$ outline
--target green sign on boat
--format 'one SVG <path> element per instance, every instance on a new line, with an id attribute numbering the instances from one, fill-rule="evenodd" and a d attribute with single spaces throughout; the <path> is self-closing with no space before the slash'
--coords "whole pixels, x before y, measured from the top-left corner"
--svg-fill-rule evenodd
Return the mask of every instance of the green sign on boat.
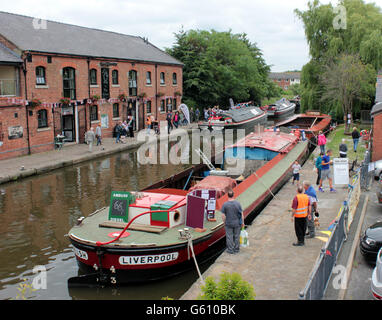
<path id="1" fill-rule="evenodd" d="M 128 222 L 128 213 L 129 205 L 135 201 L 135 199 L 133 195 L 129 192 L 124 192 L 112 191 L 111 196 L 111 198 L 109 210 L 109 220 L 119 222 Z"/>

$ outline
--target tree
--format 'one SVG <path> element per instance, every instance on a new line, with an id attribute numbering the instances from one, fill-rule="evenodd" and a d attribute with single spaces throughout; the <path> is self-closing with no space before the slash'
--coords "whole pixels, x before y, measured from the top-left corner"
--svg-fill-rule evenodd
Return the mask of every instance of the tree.
<path id="1" fill-rule="evenodd" d="M 183 74 L 183 81 L 184 101 L 199 107 L 206 107 L 218 104 L 223 107 L 228 106 L 230 97 L 236 102 L 251 101 L 258 103 L 273 89 L 271 82 L 268 78 L 270 68 L 265 62 L 259 48 L 248 40 L 246 34 L 232 34 L 231 31 L 223 32 L 200 30 L 190 30 L 186 32 L 182 30 L 175 34 L 176 41 L 172 48 L 167 48 L 166 52 L 184 63 Z"/>
<path id="2" fill-rule="evenodd" d="M 321 80 L 323 73 L 327 71 L 329 65 L 335 64 L 341 54 L 358 55 L 363 65 L 371 65 L 376 73 L 382 66 L 382 14 L 381 9 L 374 4 L 367 4 L 362 0 L 341 0 L 338 5 L 344 10 L 346 22 L 346 26 L 338 28 L 333 25 L 339 14 L 331 4 L 322 5 L 318 0 L 314 0 L 308 2 L 308 8 L 305 12 L 298 9 L 295 10 L 296 16 L 300 18 L 304 25 L 305 33 L 309 48 L 311 59 L 302 69 L 301 84 L 301 105 L 303 110 L 310 109 L 317 109 L 323 112 L 328 112 L 338 107 L 338 101 L 330 101 L 326 99 L 326 103 L 322 105 L 322 96 L 325 90 Z M 375 91 L 364 90 L 362 94 L 352 104 L 358 108 L 371 108 L 370 100 L 372 102 Z M 362 86 L 368 86 L 368 82 L 362 84 Z"/>
<path id="3" fill-rule="evenodd" d="M 337 61 L 333 61 L 327 64 L 323 73 L 320 78 L 323 89 L 321 99 L 324 103 L 326 100 L 333 101 L 341 105 L 343 113 L 346 117 L 345 132 L 348 132 L 350 124 L 348 120 L 352 121 L 353 116 L 351 116 L 349 120 L 348 116 L 353 114 L 353 108 L 354 104 L 357 99 L 367 103 L 371 101 L 367 100 L 375 88 L 374 84 L 375 80 L 375 73 L 372 66 L 363 64 L 358 55 L 342 54 Z"/>

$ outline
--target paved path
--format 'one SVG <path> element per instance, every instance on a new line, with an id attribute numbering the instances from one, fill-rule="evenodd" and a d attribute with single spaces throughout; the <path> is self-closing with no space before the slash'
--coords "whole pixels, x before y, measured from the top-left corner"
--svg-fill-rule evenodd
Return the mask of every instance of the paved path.
<path id="1" fill-rule="evenodd" d="M 333 220 L 337 215 L 340 208 L 347 195 L 347 186 L 336 186 L 337 193 L 329 193 L 328 182 L 324 183 L 324 193 L 318 193 L 319 200 L 320 226 L 314 239 L 306 239 L 304 247 L 295 247 L 291 244 L 296 241 L 294 226 L 291 220 L 290 208 L 292 199 L 296 192 L 296 186 L 288 182 L 277 194 L 274 198 L 248 228 L 250 247 L 242 248 L 239 254 L 231 255 L 224 253 L 204 272 L 203 277 L 212 276 L 218 279 L 221 272 L 237 272 L 247 281 L 253 285 L 257 300 L 293 300 L 298 299 L 298 295 L 304 288 L 318 256 L 329 235 L 321 231 L 326 231 Z M 300 173 L 300 183 L 304 180 L 315 182 L 316 174 L 313 170 L 313 161 L 308 159 Z M 196 299 L 200 291 L 200 279 L 191 286 L 191 288 L 180 298 L 187 300 Z"/>
<path id="2" fill-rule="evenodd" d="M 125 143 L 115 143 L 115 138 L 104 138 L 101 146 L 93 145 L 93 151 L 89 152 L 88 144 L 77 144 L 73 143 L 67 144 L 60 150 L 55 150 L 18 157 L 10 159 L 0 160 L 0 184 L 34 175 L 43 173 L 63 167 L 94 159 L 98 157 L 103 157 L 115 153 L 133 149 L 138 147 L 144 143 L 144 142 L 137 141 L 137 133 L 134 138 L 127 138 Z M 191 125 L 180 127 L 181 128 L 189 130 L 196 127 L 197 123 L 192 123 Z"/>

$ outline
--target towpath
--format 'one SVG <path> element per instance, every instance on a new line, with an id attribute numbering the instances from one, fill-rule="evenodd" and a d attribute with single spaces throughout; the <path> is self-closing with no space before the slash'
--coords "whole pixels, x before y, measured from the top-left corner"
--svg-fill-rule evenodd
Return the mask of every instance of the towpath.
<path id="1" fill-rule="evenodd" d="M 210 275 L 217 280 L 222 272 L 232 273 L 236 272 L 253 285 L 257 300 L 296 300 L 300 291 L 304 289 L 310 274 L 323 246 L 329 237 L 328 228 L 337 215 L 341 206 L 346 198 L 348 193 L 347 186 L 335 186 L 337 193 L 329 193 L 328 181 L 324 182 L 324 193 L 316 192 L 319 199 L 320 226 L 316 232 L 316 237 L 312 239 L 306 239 L 304 247 L 296 247 L 291 244 L 296 241 L 294 224 L 291 220 L 291 213 L 290 209 L 292 200 L 296 192 L 296 185 L 292 185 L 291 179 L 275 196 L 266 207 L 247 229 L 249 236 L 249 247 L 242 248 L 238 254 L 232 255 L 224 253 L 202 275 L 204 279 Z M 313 170 L 313 162 L 312 157 L 304 165 L 300 173 L 300 184 L 305 180 L 312 182 L 317 191 L 316 180 L 316 174 Z M 196 299 L 200 292 L 201 283 L 198 279 L 181 298 L 185 300 Z"/>

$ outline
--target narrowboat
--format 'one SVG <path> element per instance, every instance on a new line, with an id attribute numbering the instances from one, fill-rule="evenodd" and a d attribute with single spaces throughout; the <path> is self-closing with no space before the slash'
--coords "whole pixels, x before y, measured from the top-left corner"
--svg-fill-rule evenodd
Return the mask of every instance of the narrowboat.
<path id="1" fill-rule="evenodd" d="M 204 163 L 193 166 L 178 174 L 140 191 L 112 191 L 110 206 L 96 211 L 85 218 L 81 217 L 68 233 L 80 271 L 79 276 L 68 279 L 69 287 L 93 284 L 100 285 L 119 285 L 137 282 L 145 282 L 170 277 L 195 267 L 216 258 L 225 248 L 225 229 L 220 208 L 227 199 L 227 190 L 232 189 L 235 193 L 235 197 L 242 205 L 246 222 L 255 211 L 269 201 L 274 193 L 289 179 L 292 165 L 295 160 L 303 162 L 308 155 L 308 142 L 300 139 L 294 135 L 281 132 L 264 132 L 251 133 L 236 143 L 224 149 L 221 167 L 219 168 Z"/>
<path id="2" fill-rule="evenodd" d="M 208 121 L 200 122 L 198 126 L 202 130 L 215 130 L 238 129 L 245 129 L 247 134 L 253 131 L 256 125 L 265 125 L 267 121 L 267 113 L 258 107 L 251 105 L 246 104 L 239 104 L 230 108 L 229 110 L 221 110 L 216 114 L 209 117 Z"/>
<path id="3" fill-rule="evenodd" d="M 291 102 L 284 98 L 283 98 L 278 101 L 277 101 L 273 104 L 266 106 L 262 107 L 262 109 L 266 111 L 268 118 L 272 119 L 279 118 L 284 118 L 294 114 L 296 108 L 296 104 Z"/>

